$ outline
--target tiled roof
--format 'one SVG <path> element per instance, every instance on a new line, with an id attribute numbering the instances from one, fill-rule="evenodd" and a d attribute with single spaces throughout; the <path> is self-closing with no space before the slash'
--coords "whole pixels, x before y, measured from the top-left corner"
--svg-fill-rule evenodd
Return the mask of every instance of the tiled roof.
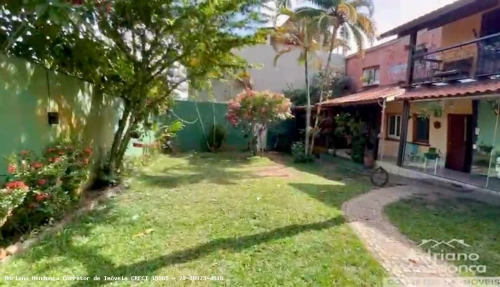
<path id="1" fill-rule="evenodd" d="M 324 101 L 320 106 L 336 106 L 351 105 L 366 104 L 373 103 L 385 98 L 392 97 L 396 97 L 404 94 L 406 90 L 399 87 L 379 87 L 351 95 L 347 96 Z"/>
<path id="2" fill-rule="evenodd" d="M 494 93 L 500 91 L 500 80 L 490 80 L 486 81 L 479 81 L 470 83 L 458 84 L 453 84 L 445 86 L 427 87 L 416 88 L 396 97 L 396 99 L 401 100 L 408 100 L 431 99 L 437 98 L 456 97 L 478 95 L 490 93 Z"/>

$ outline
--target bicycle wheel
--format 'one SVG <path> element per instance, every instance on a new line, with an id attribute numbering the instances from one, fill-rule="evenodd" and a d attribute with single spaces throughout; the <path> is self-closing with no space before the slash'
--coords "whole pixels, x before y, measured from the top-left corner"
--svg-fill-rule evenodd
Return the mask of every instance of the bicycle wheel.
<path id="1" fill-rule="evenodd" d="M 389 179 L 389 175 L 387 171 L 381 167 L 379 167 L 372 172 L 370 177 L 371 181 L 372 184 L 378 187 L 382 187 L 386 185 L 388 183 Z"/>

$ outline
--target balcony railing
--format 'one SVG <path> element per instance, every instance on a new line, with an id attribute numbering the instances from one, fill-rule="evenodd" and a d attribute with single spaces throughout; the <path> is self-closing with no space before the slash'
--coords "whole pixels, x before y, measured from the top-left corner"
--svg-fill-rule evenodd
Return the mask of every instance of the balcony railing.
<path id="1" fill-rule="evenodd" d="M 467 79 L 474 79 L 496 75 L 500 75 L 500 33 L 499 33 L 434 51 L 428 51 L 424 49 L 417 50 L 413 56 L 414 64 L 412 85 L 430 84 L 444 82 L 452 82 Z"/>

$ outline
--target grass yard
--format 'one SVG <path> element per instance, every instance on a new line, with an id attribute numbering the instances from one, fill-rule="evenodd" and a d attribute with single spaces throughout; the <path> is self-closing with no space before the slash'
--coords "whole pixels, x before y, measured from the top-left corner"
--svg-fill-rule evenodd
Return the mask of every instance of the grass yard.
<path id="1" fill-rule="evenodd" d="M 319 165 L 295 166 L 286 162 L 282 166 L 266 158 L 244 159 L 241 154 L 196 154 L 176 157 L 159 156 L 149 167 L 134 176 L 131 188 L 110 201 L 99 210 L 81 218 L 61 232 L 46 239 L 40 244 L 16 259 L 0 267 L 0 280 L 5 280 L 5 276 L 81 276 L 89 276 L 91 281 L 80 281 L 32 282 L 10 281 L 8 286 L 151 286 L 152 276 L 169 276 L 170 281 L 156 281 L 155 286 L 379 286 L 385 274 L 382 268 L 367 252 L 360 241 L 345 223 L 340 209 L 342 202 L 371 189 L 367 179 L 358 177 L 350 178 L 330 169 L 321 169 Z M 132 282 L 104 281 L 104 276 L 150 276 L 149 282 Z M 191 276 L 222 276 L 224 281 L 211 281 L 204 277 L 199 281 L 183 281 Z M 95 276 L 100 276 L 102 281 L 92 281 Z M 325 179 L 325 175 L 332 176 L 334 180 Z"/>
<path id="2" fill-rule="evenodd" d="M 441 246 L 437 250 L 431 249 L 435 253 L 470 254 L 475 253 L 480 256 L 478 260 L 457 260 L 447 260 L 452 264 L 459 266 L 485 266 L 486 272 L 475 272 L 469 268 L 465 270 L 460 269 L 459 273 L 464 276 L 500 276 L 500 227 L 499 223 L 500 213 L 499 207 L 468 199 L 435 198 L 431 200 L 421 197 L 417 197 L 395 203 L 387 207 L 386 212 L 392 223 L 399 227 L 400 231 L 418 244 L 425 239 L 433 239 L 439 241 L 448 241 L 454 239 L 462 239 L 469 247 L 454 244 L 456 248 Z M 478 268 L 473 268 L 480 271 Z"/>

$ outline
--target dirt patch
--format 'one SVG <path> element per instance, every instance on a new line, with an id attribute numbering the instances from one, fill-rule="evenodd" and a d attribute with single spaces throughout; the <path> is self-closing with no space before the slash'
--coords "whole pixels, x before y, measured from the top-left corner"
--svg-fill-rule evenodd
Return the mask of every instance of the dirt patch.
<path id="1" fill-rule="evenodd" d="M 254 171 L 254 175 L 261 177 L 282 177 L 289 178 L 296 177 L 296 175 L 294 171 L 294 169 L 281 165 L 276 164 L 272 166 L 260 168 Z"/>

